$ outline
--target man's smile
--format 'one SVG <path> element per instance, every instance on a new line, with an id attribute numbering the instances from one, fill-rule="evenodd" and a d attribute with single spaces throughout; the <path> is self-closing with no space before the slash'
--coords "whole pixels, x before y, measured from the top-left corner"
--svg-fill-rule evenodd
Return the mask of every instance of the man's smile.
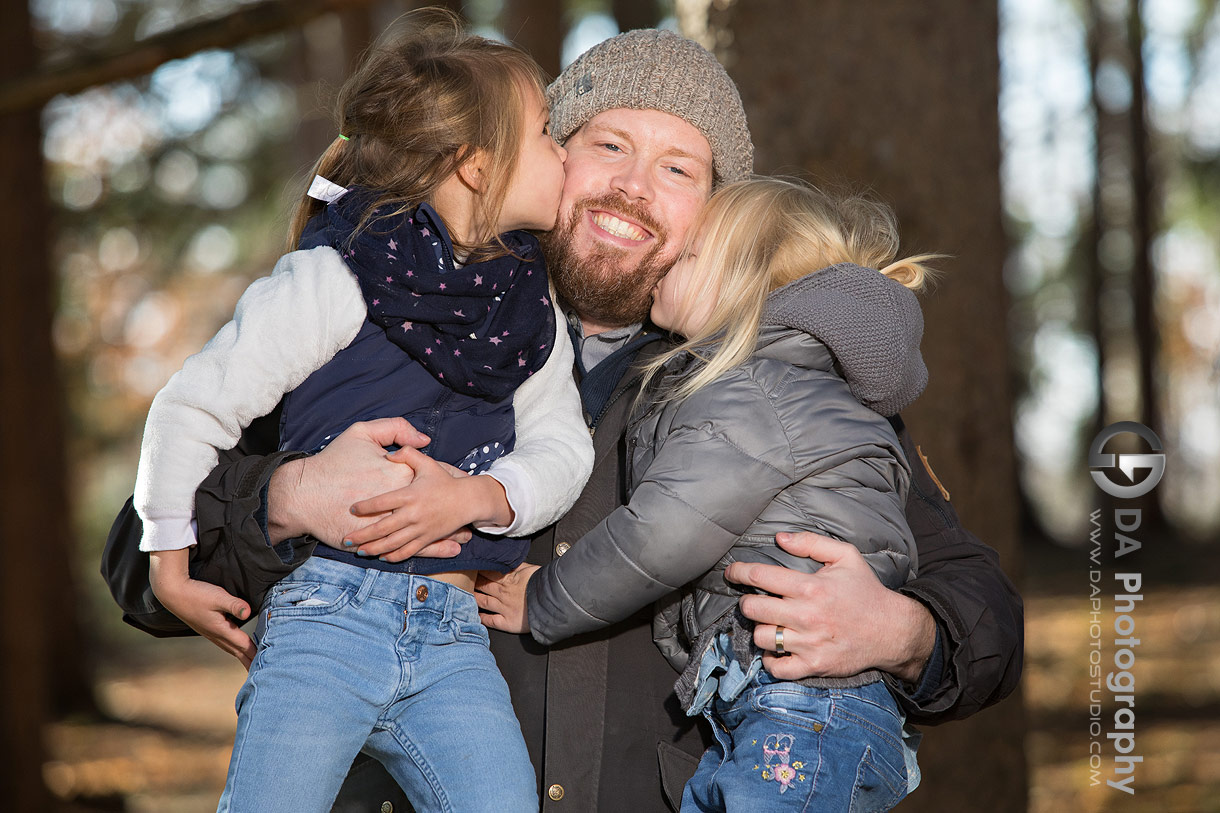
<path id="1" fill-rule="evenodd" d="M 591 210 L 588 213 L 591 222 L 597 229 L 614 238 L 632 243 L 644 242 L 652 237 L 651 233 L 639 225 L 603 210 Z"/>

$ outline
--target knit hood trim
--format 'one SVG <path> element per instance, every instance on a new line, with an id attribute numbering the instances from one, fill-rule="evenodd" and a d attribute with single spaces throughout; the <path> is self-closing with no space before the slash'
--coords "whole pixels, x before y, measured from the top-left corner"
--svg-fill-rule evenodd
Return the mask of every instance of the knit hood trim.
<path id="1" fill-rule="evenodd" d="M 866 406 L 886 417 L 895 415 L 915 401 L 927 386 L 928 372 L 919 349 L 923 328 L 923 314 L 914 292 L 877 271 L 846 262 L 818 270 L 772 292 L 765 303 L 761 327 L 781 327 L 801 331 L 823 343 L 834 357 L 854 396 Z"/>

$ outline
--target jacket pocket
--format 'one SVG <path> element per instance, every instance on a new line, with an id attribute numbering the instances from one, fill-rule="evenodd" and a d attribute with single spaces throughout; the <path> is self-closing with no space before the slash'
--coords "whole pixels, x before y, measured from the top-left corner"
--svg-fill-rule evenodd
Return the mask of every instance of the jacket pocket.
<path id="1" fill-rule="evenodd" d="M 673 811 L 679 810 L 685 785 L 694 775 L 698 766 L 700 759 L 663 740 L 658 742 L 657 751 L 662 787 L 667 802 Z"/>

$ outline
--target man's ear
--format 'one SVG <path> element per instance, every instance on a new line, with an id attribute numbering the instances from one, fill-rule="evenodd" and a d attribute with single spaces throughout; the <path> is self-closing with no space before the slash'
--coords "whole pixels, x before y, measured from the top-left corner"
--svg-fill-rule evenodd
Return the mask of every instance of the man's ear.
<path id="1" fill-rule="evenodd" d="M 484 192 L 486 184 L 485 169 L 487 163 L 485 150 L 475 148 L 460 165 L 457 172 L 459 178 L 463 184 L 473 192 L 480 194 Z"/>

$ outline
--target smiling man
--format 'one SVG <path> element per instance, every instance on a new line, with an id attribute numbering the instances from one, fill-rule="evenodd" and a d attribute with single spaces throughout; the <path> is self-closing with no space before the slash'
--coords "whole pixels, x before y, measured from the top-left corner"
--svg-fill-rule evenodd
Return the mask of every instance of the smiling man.
<path id="1" fill-rule="evenodd" d="M 579 316 L 585 336 L 642 322 L 649 308 L 651 288 L 670 267 L 688 229 L 712 190 L 714 172 L 709 142 L 694 126 L 670 112 L 618 108 L 597 113 L 567 138 L 567 146 L 579 154 L 565 165 L 566 179 L 559 223 L 543 242 L 552 278 L 569 308 Z"/>
<path id="2" fill-rule="evenodd" d="M 703 204 L 718 185 L 749 176 L 753 150 L 742 104 L 732 81 L 710 52 L 671 32 L 647 30 L 625 33 L 593 48 L 565 70 L 548 91 L 554 134 L 568 151 L 558 225 L 544 242 L 548 266 L 568 318 L 581 395 L 596 450 L 593 474 L 578 502 L 562 520 L 533 539 L 528 562 L 540 565 L 562 555 L 622 502 L 622 438 L 639 382 L 638 366 L 664 348 L 668 339 L 646 324 L 653 288 L 674 261 Z M 921 574 L 897 592 L 884 589 L 852 546 L 804 533 L 782 544 L 792 552 L 828 563 L 811 576 L 759 565 L 734 565 L 728 576 L 771 593 L 743 598 L 742 611 L 757 622 L 765 649 L 783 624 L 785 658 L 768 652 L 764 665 L 784 679 L 842 677 L 873 668 L 880 669 L 912 722 L 934 723 L 966 716 L 1010 693 L 1021 671 L 1021 603 L 991 550 L 964 530 L 919 460 L 900 420 L 894 423 L 914 469 L 907 515 L 917 543 Z M 672 688 L 676 676 L 652 641 L 649 610 L 628 620 L 548 650 L 528 636 L 493 632 L 491 646 L 507 682 L 534 764 L 545 809 L 585 811 L 662 811 L 675 808 L 709 738 L 702 720 L 684 717 Z M 319 455 L 272 471 L 282 457 L 251 465 L 250 458 L 220 465 L 197 495 L 198 515 L 224 517 L 213 531 L 252 549 L 280 542 L 290 528 L 316 531 L 351 525 L 351 502 L 396 486 L 377 431 L 359 423 Z M 216 632 L 219 637 L 244 635 L 235 628 Z"/>

